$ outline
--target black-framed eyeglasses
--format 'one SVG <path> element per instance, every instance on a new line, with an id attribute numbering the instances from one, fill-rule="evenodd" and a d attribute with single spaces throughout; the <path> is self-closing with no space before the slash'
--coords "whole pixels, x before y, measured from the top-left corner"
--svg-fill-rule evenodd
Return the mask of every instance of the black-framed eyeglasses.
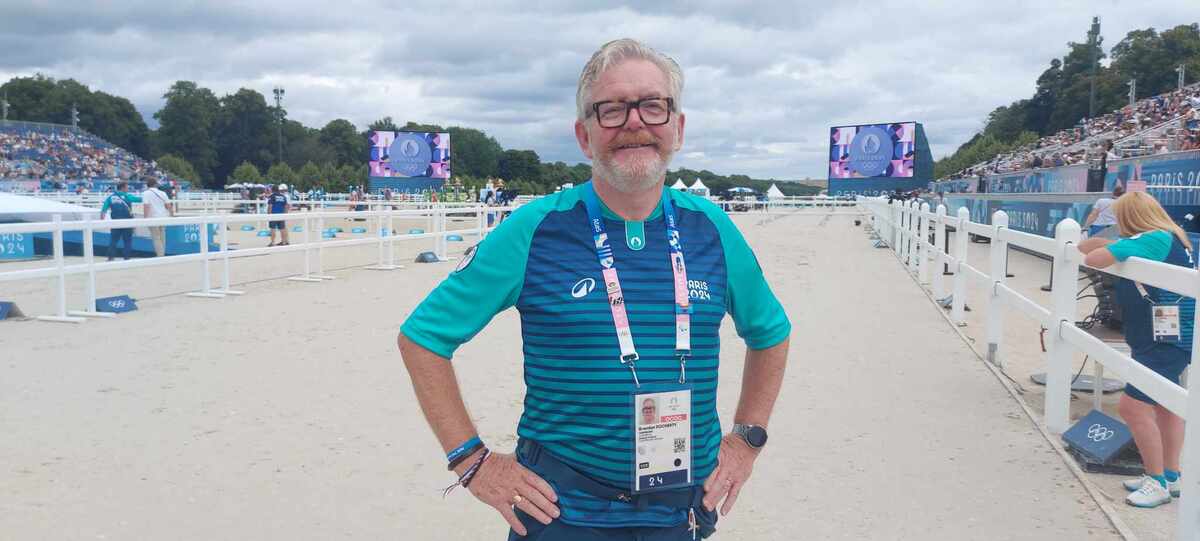
<path id="1" fill-rule="evenodd" d="M 617 101 L 603 101 L 592 104 L 592 110 L 600 126 L 606 128 L 618 128 L 624 126 L 628 119 L 630 109 L 636 108 L 643 123 L 650 126 L 656 126 L 668 123 L 674 107 L 674 99 L 667 97 L 652 97 L 631 102 Z"/>

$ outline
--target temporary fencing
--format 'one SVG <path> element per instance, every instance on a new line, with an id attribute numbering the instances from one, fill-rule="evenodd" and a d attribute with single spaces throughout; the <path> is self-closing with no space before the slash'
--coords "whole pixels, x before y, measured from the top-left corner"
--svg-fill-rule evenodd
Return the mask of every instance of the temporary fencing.
<path id="1" fill-rule="evenodd" d="M 986 314 L 987 360 L 1001 366 L 1005 355 L 1002 347 L 1004 310 L 1009 307 L 1047 328 L 1046 381 L 1044 424 L 1051 432 L 1062 435 L 1070 426 L 1071 358 L 1081 352 L 1096 360 L 1093 392 L 1095 409 L 1100 409 L 1104 370 L 1110 370 L 1145 393 L 1161 405 L 1186 420 L 1200 419 L 1200 399 L 1074 324 L 1077 319 L 1077 283 L 1084 256 L 1077 250 L 1081 237 L 1080 224 L 1068 218 L 1057 223 L 1054 239 L 1008 229 L 1008 216 L 1003 210 L 993 213 L 990 224 L 971 222 L 968 208 L 959 208 L 952 217 L 941 204 L 932 212 L 927 202 L 903 201 L 861 197 L 857 201 L 868 209 L 874 229 L 921 284 L 930 284 L 934 297 L 941 300 L 946 294 L 942 270 L 944 264 L 953 272 L 951 320 L 964 327 L 968 279 L 988 290 L 988 305 Z M 1200 271 L 1134 257 L 1106 268 L 1103 272 L 1194 298 L 1200 297 Z M 1051 306 L 1044 307 L 1005 284 L 1008 244 L 1053 260 Z M 1182 488 L 1176 533 L 1179 540 L 1200 541 L 1200 449 L 1195 445 L 1200 435 L 1200 423 L 1188 422 L 1181 467 L 1192 474 L 1181 478 Z M 991 239 L 987 266 L 968 264 L 967 234 Z M 952 250 L 943 250 L 948 226 L 956 231 Z M 1200 333 L 1194 333 L 1192 347 L 1193 367 L 1200 351 Z M 932 282 L 929 276 L 931 253 L 933 262 Z"/>
<path id="2" fill-rule="evenodd" d="M 453 205 L 410 210 L 384 209 L 365 211 L 296 212 L 270 215 L 270 219 L 302 223 L 303 242 L 283 246 L 230 249 L 229 230 L 231 226 L 260 221 L 263 217 L 252 214 L 209 214 L 137 219 L 64 221 L 56 214 L 53 221 L 0 224 L 0 236 L 11 234 L 52 233 L 53 266 L 0 272 L 0 282 L 45 279 L 55 280 L 56 309 L 54 314 L 36 317 L 44 321 L 80 323 L 87 317 L 112 317 L 95 311 L 97 272 L 200 262 L 199 287 L 189 296 L 217 298 L 244 293 L 232 289 L 230 281 L 230 261 L 244 257 L 303 252 L 303 268 L 291 279 L 307 282 L 317 282 L 334 278 L 323 273 L 323 251 L 335 248 L 376 244 L 378 263 L 364 268 L 376 270 L 397 270 L 395 247 L 397 242 L 433 239 L 433 252 L 442 260 L 447 259 L 447 236 L 473 235 L 482 238 L 498 224 L 500 215 L 515 208 Z M 93 231 L 156 226 L 198 226 L 199 251 L 195 253 L 152 258 L 95 262 Z M 324 239 L 325 221 L 337 219 L 367 219 L 373 222 L 370 235 L 361 238 Z M 73 275 L 86 275 L 86 299 L 82 310 L 70 310 L 66 290 L 66 278 Z M 82 263 L 67 265 L 63 236 L 68 231 L 82 231 Z M 414 217 L 427 219 L 430 227 L 418 233 L 397 234 L 394 224 L 397 219 Z M 473 217 L 473 227 L 450 230 L 448 226 L 450 215 Z M 221 265 L 220 285 L 214 288 L 211 278 L 211 266 L 214 262 Z M 209 244 L 213 229 L 218 237 L 216 250 Z"/>

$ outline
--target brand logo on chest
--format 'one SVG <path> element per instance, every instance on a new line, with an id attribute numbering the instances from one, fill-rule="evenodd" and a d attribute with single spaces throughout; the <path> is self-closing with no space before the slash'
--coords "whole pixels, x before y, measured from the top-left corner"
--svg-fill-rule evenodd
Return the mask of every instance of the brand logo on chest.
<path id="1" fill-rule="evenodd" d="M 690 300 L 711 300 L 708 282 L 704 280 L 692 280 L 688 279 L 688 295 Z"/>

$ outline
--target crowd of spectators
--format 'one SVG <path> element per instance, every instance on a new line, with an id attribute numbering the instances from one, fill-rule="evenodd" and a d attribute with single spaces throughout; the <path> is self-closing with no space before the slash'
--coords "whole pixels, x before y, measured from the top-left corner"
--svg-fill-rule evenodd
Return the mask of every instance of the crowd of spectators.
<path id="1" fill-rule="evenodd" d="M 11 122 L 0 123 L 0 180 L 39 180 L 67 184 L 122 180 L 143 181 L 153 179 L 163 182 L 172 181 L 171 176 L 157 167 L 155 163 L 145 160 L 122 148 L 115 146 L 92 134 L 69 127 Z"/>
<path id="2" fill-rule="evenodd" d="M 1042 138 L 1035 142 L 952 174 L 949 179 L 967 178 L 1032 169 L 1094 163 L 1100 161 L 1154 154 L 1200 149 L 1200 83 L 1182 89 L 1145 99 L 1093 119 L 1084 119 L 1076 126 Z"/>

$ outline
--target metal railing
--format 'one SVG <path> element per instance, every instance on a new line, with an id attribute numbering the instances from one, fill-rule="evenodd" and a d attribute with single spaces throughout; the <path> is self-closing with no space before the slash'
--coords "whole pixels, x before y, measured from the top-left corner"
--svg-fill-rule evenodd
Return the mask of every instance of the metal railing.
<path id="1" fill-rule="evenodd" d="M 1073 353 L 1083 353 L 1096 360 L 1093 392 L 1095 409 L 1100 409 L 1104 370 L 1110 370 L 1183 419 L 1200 419 L 1200 393 L 1194 395 L 1075 325 L 1078 300 L 1074 288 L 1084 259 L 1078 248 L 1081 236 L 1080 225 L 1069 218 L 1058 223 L 1054 239 L 1008 229 L 1007 213 L 996 210 L 989 225 L 972 222 L 967 208 L 959 208 L 955 216 L 948 216 L 944 204 L 931 211 L 928 203 L 912 201 L 888 203 L 884 198 L 859 198 L 859 202 L 867 208 L 876 231 L 921 284 L 930 283 L 935 298 L 942 299 L 947 293 L 941 269 L 946 265 L 954 272 L 950 319 L 957 325 L 964 327 L 968 280 L 988 290 L 986 321 L 987 360 L 999 366 L 1004 362 L 1003 329 L 1005 309 L 1010 308 L 1047 328 L 1045 426 L 1054 433 L 1061 434 L 1069 428 Z M 1051 306 L 1044 307 L 1005 284 L 1007 250 L 1009 243 L 1053 259 Z M 1107 267 L 1104 272 L 1194 298 L 1200 296 L 1200 270 L 1135 258 Z M 1200 540 L 1200 476 L 1192 475 L 1183 481 L 1176 535 L 1181 540 Z M 1200 423 L 1187 423 L 1182 461 L 1184 471 L 1200 472 L 1200 448 L 1194 444 L 1200 436 Z M 987 268 L 971 266 L 968 261 L 968 233 L 991 239 Z M 949 253 L 943 249 L 948 227 L 955 228 L 955 240 Z M 1193 334 L 1192 361 L 1200 354 L 1200 333 Z M 935 271 L 930 280 L 931 254 Z M 932 228 L 933 242 L 928 238 Z"/>

